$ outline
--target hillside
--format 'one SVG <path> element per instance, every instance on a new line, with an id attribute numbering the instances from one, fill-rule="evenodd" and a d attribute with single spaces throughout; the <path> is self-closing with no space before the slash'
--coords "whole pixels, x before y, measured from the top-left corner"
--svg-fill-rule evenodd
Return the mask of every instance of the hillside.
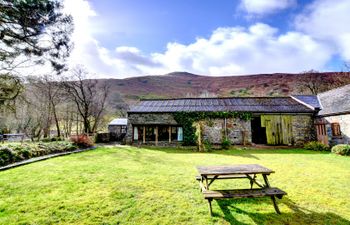
<path id="1" fill-rule="evenodd" d="M 266 74 L 239 76 L 232 76 L 214 77 L 197 75 L 184 72 L 176 72 L 164 75 L 147 76 L 122 79 L 103 79 L 98 81 L 111 83 L 111 88 L 110 103 L 119 109 L 125 109 L 131 104 L 135 103 L 141 99 L 168 98 L 193 97 L 236 96 L 286 96 L 292 94 L 310 94 L 310 91 L 302 85 L 307 81 L 316 82 L 318 86 L 322 86 L 322 90 L 332 89 L 336 86 L 340 86 L 350 81 L 350 72 L 337 72 L 302 74 L 284 74 L 280 73 L 274 74 Z"/>

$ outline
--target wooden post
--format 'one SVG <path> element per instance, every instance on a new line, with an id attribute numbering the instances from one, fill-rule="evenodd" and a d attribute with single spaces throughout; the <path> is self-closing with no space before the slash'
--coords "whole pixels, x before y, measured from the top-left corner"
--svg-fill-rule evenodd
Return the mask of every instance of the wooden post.
<path id="1" fill-rule="evenodd" d="M 169 143 L 171 143 L 171 127 L 170 125 L 168 129 L 169 139 Z"/>
<path id="2" fill-rule="evenodd" d="M 158 126 L 156 126 L 155 131 L 155 144 L 157 147 L 158 143 Z"/>
<path id="3" fill-rule="evenodd" d="M 146 139 L 146 129 L 145 128 L 147 127 L 143 126 L 143 142 L 145 145 Z"/>

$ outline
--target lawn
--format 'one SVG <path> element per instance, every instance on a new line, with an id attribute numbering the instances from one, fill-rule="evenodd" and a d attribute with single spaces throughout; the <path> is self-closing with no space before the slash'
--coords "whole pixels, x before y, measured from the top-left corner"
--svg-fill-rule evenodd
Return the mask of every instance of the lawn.
<path id="1" fill-rule="evenodd" d="M 287 150 L 240 150 L 216 151 L 209 153 L 198 153 L 187 150 L 164 148 L 139 148 L 124 146 L 126 147 L 101 147 L 91 151 L 47 160 L 0 172 L 0 224 L 350 224 L 350 157 L 343 157 L 328 153 L 313 152 L 299 149 Z M 194 178 L 196 174 L 196 165 L 244 164 L 245 163 L 257 163 L 277 171 L 270 176 L 271 185 L 281 188 L 289 194 L 279 202 L 282 215 L 275 214 L 270 198 L 213 201 L 213 218 L 209 216 L 207 203 L 200 192 L 198 184 Z M 249 187 L 249 182 L 244 180 L 218 181 L 212 185 L 212 189 L 231 186 Z"/>

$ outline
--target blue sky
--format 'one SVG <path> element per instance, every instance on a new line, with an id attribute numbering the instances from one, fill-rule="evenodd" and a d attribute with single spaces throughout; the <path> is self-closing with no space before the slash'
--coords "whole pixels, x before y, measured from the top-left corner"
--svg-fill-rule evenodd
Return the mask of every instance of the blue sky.
<path id="1" fill-rule="evenodd" d="M 100 77 L 120 78 L 143 75 L 164 74 L 176 71 L 186 71 L 199 74 L 219 76 L 264 73 L 287 72 L 295 73 L 313 69 L 322 71 L 339 70 L 343 69 L 343 63 L 350 60 L 350 29 L 347 24 L 350 20 L 350 0 L 311 0 L 307 1 L 295 0 L 179 0 L 174 1 L 138 0 L 65 0 L 66 11 L 72 14 L 75 21 L 76 28 L 73 38 L 75 45 L 70 61 L 72 67 L 76 64 L 83 64 L 93 73 Z"/>

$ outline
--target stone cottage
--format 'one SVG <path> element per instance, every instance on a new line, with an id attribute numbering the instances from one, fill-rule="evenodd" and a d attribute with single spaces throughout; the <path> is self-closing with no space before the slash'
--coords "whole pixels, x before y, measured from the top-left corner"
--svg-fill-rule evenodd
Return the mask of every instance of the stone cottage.
<path id="1" fill-rule="evenodd" d="M 108 125 L 108 130 L 110 137 L 110 141 L 118 141 L 122 140 L 125 136 L 127 131 L 127 122 L 128 124 L 127 118 L 115 118 L 117 119 L 113 119 Z"/>
<path id="2" fill-rule="evenodd" d="M 319 141 L 324 143 L 328 145 L 343 144 L 350 144 L 350 84 L 342 87 L 325 92 L 318 95 L 319 100 L 321 104 L 321 110 L 318 114 L 317 118 L 315 121 L 316 125 L 317 137 Z"/>
<path id="3" fill-rule="evenodd" d="M 204 113 L 217 112 L 226 112 L 247 113 L 252 117 L 248 119 L 240 119 L 240 117 L 232 117 L 210 118 L 197 121 L 201 123 L 203 139 L 215 144 L 219 144 L 225 139 L 229 139 L 232 144 L 252 144 L 291 145 L 301 145 L 315 137 L 314 130 L 314 117 L 320 109 L 318 103 L 317 96 L 290 96 L 288 97 L 241 97 L 219 98 L 190 98 L 174 99 L 142 100 L 128 111 L 128 126 L 126 138 L 126 143 L 132 144 L 176 145 L 182 143 L 187 134 L 184 131 L 184 124 L 174 118 L 177 113 L 182 112 L 200 112 Z"/>

